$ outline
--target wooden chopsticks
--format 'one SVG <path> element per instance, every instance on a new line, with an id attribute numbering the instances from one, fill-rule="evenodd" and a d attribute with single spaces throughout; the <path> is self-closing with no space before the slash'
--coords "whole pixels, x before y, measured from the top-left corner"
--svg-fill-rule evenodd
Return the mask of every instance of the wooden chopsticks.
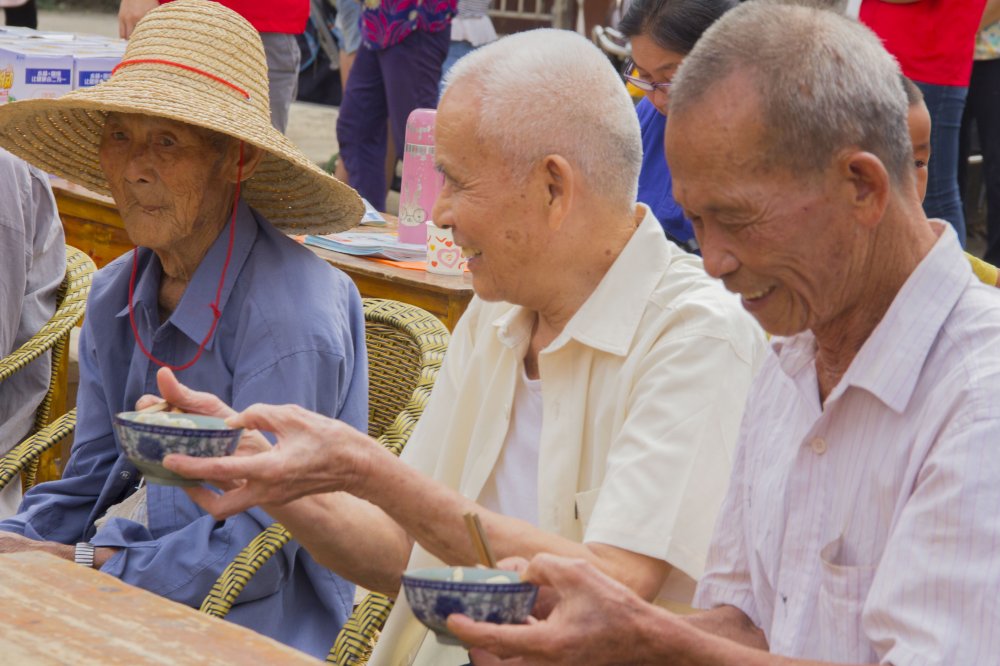
<path id="1" fill-rule="evenodd" d="M 469 512 L 464 515 L 465 523 L 480 563 L 489 568 L 497 568 L 497 563 L 480 520 L 478 514 L 474 512 Z"/>

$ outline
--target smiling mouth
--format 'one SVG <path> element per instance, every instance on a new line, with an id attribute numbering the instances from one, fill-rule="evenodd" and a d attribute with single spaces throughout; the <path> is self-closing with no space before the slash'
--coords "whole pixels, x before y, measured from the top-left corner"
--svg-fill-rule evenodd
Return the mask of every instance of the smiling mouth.
<path id="1" fill-rule="evenodd" d="M 742 299 L 747 302 L 754 302 L 762 299 L 771 294 L 776 288 L 775 284 L 758 291 L 752 292 L 741 293 Z"/>
<path id="2" fill-rule="evenodd" d="M 482 255 L 482 251 L 471 247 L 462 246 L 462 256 L 465 258 L 470 259 L 478 257 Z"/>

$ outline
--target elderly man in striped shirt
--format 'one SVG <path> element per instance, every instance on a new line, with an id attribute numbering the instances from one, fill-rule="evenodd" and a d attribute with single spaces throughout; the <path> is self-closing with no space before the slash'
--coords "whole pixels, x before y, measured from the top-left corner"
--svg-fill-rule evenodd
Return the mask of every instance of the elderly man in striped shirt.
<path id="1" fill-rule="evenodd" d="M 708 271 L 742 296 L 744 306 L 773 336 L 773 353 L 754 382 L 745 413 L 733 474 L 694 603 L 707 611 L 683 620 L 649 604 L 581 562 L 540 555 L 528 567 L 526 577 L 555 587 L 561 600 L 546 620 L 523 626 L 495 626 L 452 616 L 451 628 L 470 643 L 523 664 L 580 663 L 650 663 L 731 665 L 802 664 L 986 665 L 1000 663 L 1000 295 L 973 278 L 951 226 L 925 217 L 918 199 L 898 66 L 868 29 L 830 12 L 768 3 L 745 3 L 707 32 L 675 77 L 666 141 L 677 198 L 694 225 Z M 475 650 L 476 665 L 495 662 L 488 652 Z"/>

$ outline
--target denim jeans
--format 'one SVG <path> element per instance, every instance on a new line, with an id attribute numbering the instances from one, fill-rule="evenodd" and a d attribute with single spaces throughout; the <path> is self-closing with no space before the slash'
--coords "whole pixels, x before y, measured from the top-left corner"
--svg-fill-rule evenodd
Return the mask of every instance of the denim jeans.
<path id="1" fill-rule="evenodd" d="M 978 131 L 982 160 L 982 176 L 986 191 L 987 215 L 987 248 L 983 258 L 994 265 L 1000 264 L 1000 59 L 975 61 L 963 122 L 959 168 L 959 180 L 964 195 L 968 156 L 971 151 L 971 132 L 973 123 Z M 978 202 L 966 202 L 973 206 Z"/>
<path id="2" fill-rule="evenodd" d="M 930 217 L 944 219 L 953 225 L 964 248 L 966 241 L 965 219 L 958 184 L 957 171 L 959 148 L 959 136 L 967 91 L 967 87 L 937 85 L 915 82 L 922 92 L 931 118 L 931 155 L 928 167 L 928 186 L 924 206 L 925 213 Z"/>

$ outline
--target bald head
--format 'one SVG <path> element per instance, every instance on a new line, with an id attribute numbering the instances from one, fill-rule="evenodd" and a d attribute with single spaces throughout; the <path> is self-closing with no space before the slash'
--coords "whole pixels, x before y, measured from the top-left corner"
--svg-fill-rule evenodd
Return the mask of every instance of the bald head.
<path id="1" fill-rule="evenodd" d="M 443 106 L 453 94 L 474 102 L 477 113 L 476 136 L 502 154 L 514 174 L 527 174 L 545 155 L 560 155 L 579 170 L 587 188 L 617 206 L 629 206 L 634 202 L 642 154 L 639 126 L 632 103 L 618 75 L 602 52 L 581 36 L 566 30 L 535 30 L 510 35 L 477 50 L 459 60 L 446 76 Z"/>

